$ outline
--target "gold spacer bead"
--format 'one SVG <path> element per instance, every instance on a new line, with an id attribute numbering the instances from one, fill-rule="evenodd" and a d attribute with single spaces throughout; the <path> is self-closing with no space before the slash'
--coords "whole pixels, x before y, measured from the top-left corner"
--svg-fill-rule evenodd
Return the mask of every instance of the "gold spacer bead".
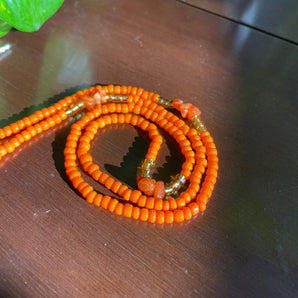
<path id="1" fill-rule="evenodd" d="M 65 110 L 65 113 L 69 116 L 71 116 L 75 114 L 84 108 L 85 106 L 84 102 L 79 100 L 75 103 L 71 105 L 70 106 L 70 107 Z"/>
<path id="2" fill-rule="evenodd" d="M 165 187 L 165 192 L 167 195 L 172 194 L 176 192 L 185 184 L 186 180 L 185 176 L 180 174 L 179 174 L 174 177 L 173 177 L 171 182 L 167 183 Z"/>
<path id="3" fill-rule="evenodd" d="M 192 127 L 198 131 L 198 133 L 199 133 L 206 130 L 206 129 L 203 123 L 199 117 L 197 116 L 195 116 L 191 119 Z"/>
<path id="4" fill-rule="evenodd" d="M 173 101 L 173 100 L 166 99 L 161 97 L 159 97 L 158 99 L 157 97 L 157 102 L 161 105 L 167 108 L 172 107 Z"/>
<path id="5" fill-rule="evenodd" d="M 140 166 L 137 169 L 137 176 L 140 177 L 150 178 L 151 176 L 150 171 L 151 173 L 151 169 L 154 165 L 154 161 L 151 159 L 144 159 Z"/>

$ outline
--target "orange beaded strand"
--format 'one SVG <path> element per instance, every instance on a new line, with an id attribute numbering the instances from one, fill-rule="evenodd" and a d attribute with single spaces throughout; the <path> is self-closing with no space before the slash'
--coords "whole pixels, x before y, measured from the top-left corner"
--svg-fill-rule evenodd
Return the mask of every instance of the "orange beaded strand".
<path id="1" fill-rule="evenodd" d="M 93 87 L 77 92 L 74 96 L 69 96 L 55 104 L 36 112 L 30 116 L 9 125 L 0 130 L 0 139 L 7 140 L 0 147 L 0 159 L 7 154 L 12 152 L 24 142 L 61 122 L 83 108 L 87 108 L 88 112 L 78 121 L 72 125 L 64 150 L 66 172 L 73 185 L 87 201 L 117 214 L 152 223 L 160 224 L 186 221 L 206 209 L 206 205 L 211 196 L 217 178 L 218 164 L 217 151 L 213 139 L 200 120 L 200 111 L 192 105 L 177 99 L 172 102 L 162 98 L 157 94 L 136 87 L 107 85 Z M 151 141 L 144 161 L 140 168 L 137 178 L 138 190 L 131 189 L 100 170 L 98 165 L 94 164 L 92 157 L 89 153 L 92 141 L 99 129 L 111 124 L 123 123 L 138 127 L 147 132 Z M 151 178 L 151 171 L 163 140 L 158 130 L 158 126 L 168 132 L 177 142 L 185 159 L 180 171 L 167 186 L 161 181 L 156 181 Z M 121 198 L 119 200 L 110 196 L 97 193 L 82 177 L 77 165 L 79 161 L 84 170 L 94 179 Z M 178 117 L 165 108 L 169 106 L 175 107 L 181 114 L 182 119 Z M 174 195 L 184 185 L 188 186 L 174 199 Z M 192 129 L 182 118 L 189 119 L 192 124 Z"/>

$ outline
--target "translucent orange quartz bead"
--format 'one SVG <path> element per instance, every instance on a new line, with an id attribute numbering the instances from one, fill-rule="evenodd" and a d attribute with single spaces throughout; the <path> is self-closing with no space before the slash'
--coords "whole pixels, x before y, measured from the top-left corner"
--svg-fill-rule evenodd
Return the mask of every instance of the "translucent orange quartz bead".
<path id="1" fill-rule="evenodd" d="M 159 199 L 163 199 L 165 196 L 165 188 L 164 183 L 163 181 L 160 181 L 156 182 L 156 184 L 153 196 L 155 197 L 153 198 Z"/>
<path id="2" fill-rule="evenodd" d="M 201 111 L 196 107 L 192 105 L 189 109 L 187 113 L 187 118 L 191 119 L 196 116 L 200 116 L 201 115 Z"/>
<path id="3" fill-rule="evenodd" d="M 155 189 L 156 185 L 156 181 L 154 179 L 146 178 L 141 178 L 138 182 L 138 189 L 148 196 L 153 196 Z"/>

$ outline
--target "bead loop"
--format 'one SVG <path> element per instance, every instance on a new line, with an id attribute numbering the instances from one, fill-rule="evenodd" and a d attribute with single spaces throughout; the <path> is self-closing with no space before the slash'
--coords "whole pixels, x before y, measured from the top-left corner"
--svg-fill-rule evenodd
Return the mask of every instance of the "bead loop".
<path id="1" fill-rule="evenodd" d="M 178 99 L 172 100 L 165 99 L 156 94 L 137 87 L 107 85 L 109 86 L 97 86 L 79 91 L 74 96 L 69 96 L 55 104 L 17 122 L 0 129 L 0 139 L 7 141 L 0 145 L 0 159 L 12 152 L 23 143 L 74 115 L 85 108 L 89 111 L 72 125 L 64 150 L 66 172 L 73 185 L 88 202 L 123 216 L 159 224 L 187 221 L 206 209 L 206 205 L 212 193 L 217 178 L 218 164 L 217 150 L 213 140 L 200 118 L 201 111 L 191 104 Z M 94 163 L 92 157 L 89 153 L 92 141 L 96 134 L 98 129 L 114 123 L 123 123 L 138 127 L 147 132 L 151 141 L 146 156 L 137 170 L 137 178 L 138 189 L 134 190 L 100 170 L 99 166 Z M 185 159 L 180 171 L 165 185 L 163 181 L 156 181 L 151 177 L 157 155 L 163 141 L 158 127 L 163 129 L 176 140 Z M 95 180 L 120 197 L 123 201 L 96 192 L 82 177 L 78 167 L 78 161 L 84 170 Z M 173 107 L 180 112 L 182 118 L 178 117 L 165 108 Z M 185 119 L 191 120 L 191 128 L 187 123 Z"/>

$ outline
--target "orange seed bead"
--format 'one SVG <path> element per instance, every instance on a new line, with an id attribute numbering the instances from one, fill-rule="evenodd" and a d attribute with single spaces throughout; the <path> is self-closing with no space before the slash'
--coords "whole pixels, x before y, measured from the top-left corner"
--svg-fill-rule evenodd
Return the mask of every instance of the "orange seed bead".
<path id="1" fill-rule="evenodd" d="M 130 204 L 125 204 L 123 208 L 123 215 L 126 217 L 131 217 L 132 215 L 133 206 Z"/>
<path id="2" fill-rule="evenodd" d="M 174 221 L 177 222 L 183 222 L 184 220 L 184 212 L 181 210 L 175 210 L 174 213 Z"/>
<path id="3" fill-rule="evenodd" d="M 101 206 L 105 209 L 107 209 L 109 204 L 111 200 L 111 197 L 109 196 L 103 196 L 101 203 Z"/>
<path id="4" fill-rule="evenodd" d="M 139 219 L 140 213 L 140 208 L 138 207 L 133 207 L 132 214 L 132 218 L 137 219 Z"/>
<path id="5" fill-rule="evenodd" d="M 174 219 L 174 213 L 171 211 L 166 211 L 165 214 L 165 222 L 169 224 L 173 223 Z"/>
<path id="6" fill-rule="evenodd" d="M 155 223 L 156 222 L 156 218 L 157 214 L 156 210 L 152 209 L 150 210 L 149 211 L 148 221 L 151 223 Z"/>
<path id="7" fill-rule="evenodd" d="M 143 221 L 147 221 L 149 216 L 149 210 L 145 208 L 142 208 L 140 211 L 140 220 Z"/>

